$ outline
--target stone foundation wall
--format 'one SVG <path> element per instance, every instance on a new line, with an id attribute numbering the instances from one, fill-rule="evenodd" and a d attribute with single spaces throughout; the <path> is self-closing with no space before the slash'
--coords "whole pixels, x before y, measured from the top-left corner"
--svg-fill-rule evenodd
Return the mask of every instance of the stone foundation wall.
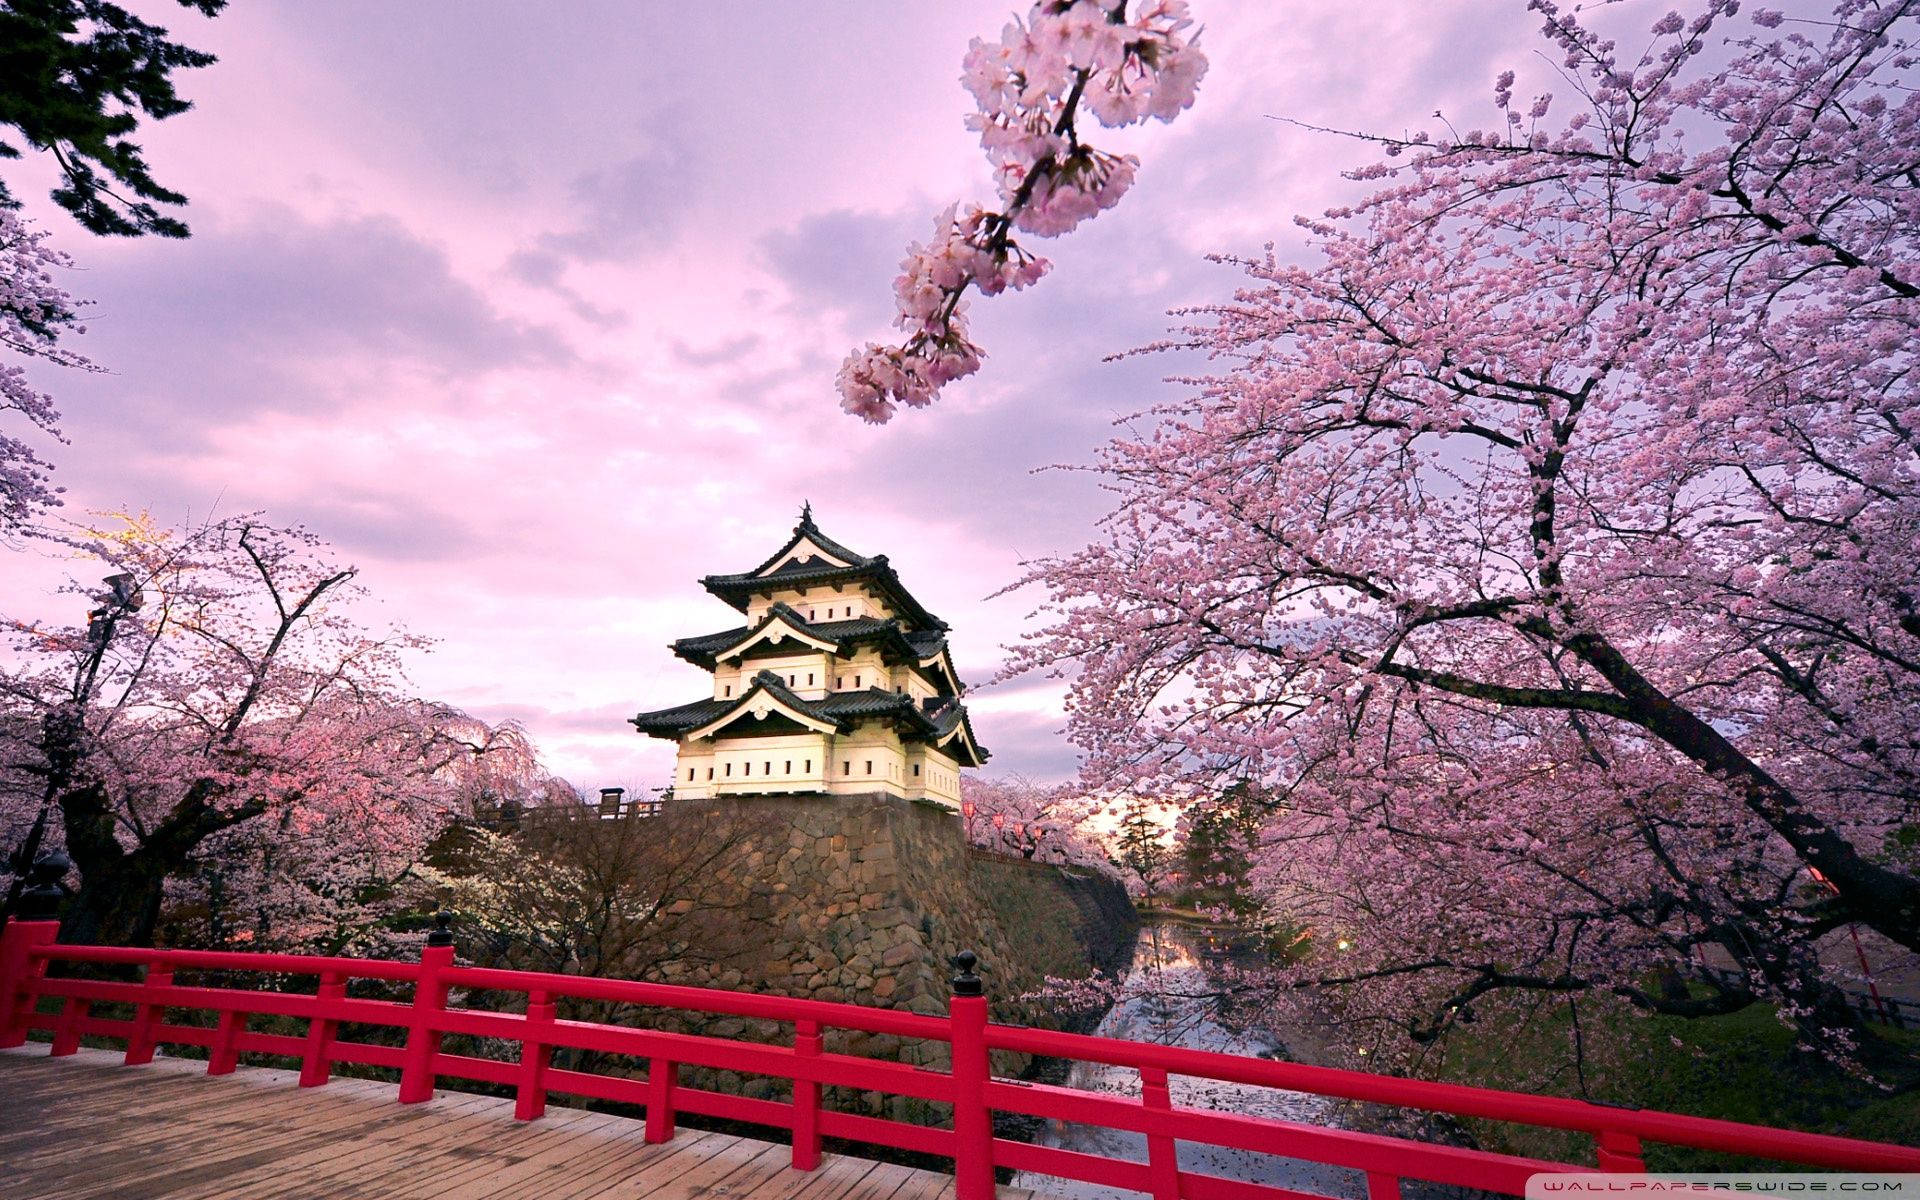
<path id="1" fill-rule="evenodd" d="M 720 963 L 667 968 L 668 981 L 882 1006 L 937 1016 L 946 1012 L 952 956 L 964 948 L 977 953 L 996 1020 L 1058 1028 L 1046 1006 L 1017 999 L 1052 976 L 1083 977 L 1099 966 L 1112 969 L 1128 958 L 1138 923 L 1121 884 L 1104 876 L 988 855 L 966 847 L 956 814 L 934 805 L 873 794 L 855 797 L 737 797 L 675 801 L 659 824 L 664 836 L 680 820 L 742 821 L 747 836 L 713 868 L 728 902 L 688 910 L 706 939 L 739 949 Z M 945 1068 L 945 1046 L 840 1031 L 829 1035 L 826 1048 Z M 705 1022 L 699 1030 L 722 1036 L 778 1037 L 779 1027 L 729 1019 Z M 916 1105 L 871 1096 L 835 1098 L 839 1105 L 914 1119 Z M 719 1075 L 689 1083 L 758 1095 L 778 1095 L 770 1081 Z M 1016 1075 L 1027 1065 L 1022 1055 L 996 1058 L 996 1071 Z"/>

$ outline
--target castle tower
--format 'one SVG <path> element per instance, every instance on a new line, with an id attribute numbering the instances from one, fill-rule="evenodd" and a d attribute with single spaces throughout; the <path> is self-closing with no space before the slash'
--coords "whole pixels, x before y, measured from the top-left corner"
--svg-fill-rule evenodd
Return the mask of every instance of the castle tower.
<path id="1" fill-rule="evenodd" d="M 974 739 L 947 644 L 948 625 L 923 608 L 904 587 L 885 556 L 862 557 L 820 532 L 807 505 L 787 542 L 761 565 L 742 574 L 707 576 L 704 588 L 745 615 L 746 625 L 671 643 L 675 655 L 712 673 L 711 698 L 632 717 L 639 732 L 679 742 L 673 789 L 676 798 L 752 794 L 884 794 L 959 807 L 959 770 L 981 765 L 989 755 Z"/>

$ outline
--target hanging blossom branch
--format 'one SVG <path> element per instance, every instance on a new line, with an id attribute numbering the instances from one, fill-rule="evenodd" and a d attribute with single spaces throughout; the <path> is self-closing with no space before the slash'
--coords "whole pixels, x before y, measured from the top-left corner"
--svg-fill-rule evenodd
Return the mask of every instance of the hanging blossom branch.
<path id="1" fill-rule="evenodd" d="M 1192 24 L 1184 0 L 1154 0 L 1129 20 L 1125 0 L 1047 0 L 1007 26 L 997 44 L 974 39 L 964 61 L 963 81 L 980 109 L 967 118 L 994 167 L 1002 210 L 952 206 L 937 217 L 931 241 L 911 246 L 895 284 L 898 325 L 908 336 L 898 347 L 870 343 L 847 357 L 836 379 L 844 410 L 875 424 L 890 420 L 898 403 L 921 408 L 931 403 L 942 386 L 977 370 L 984 352 L 968 337 L 964 296 L 970 286 L 986 296 L 1024 287 L 1043 277 L 1051 265 L 1014 242 L 1013 229 L 1041 237 L 1058 236 L 1118 201 L 1131 185 L 1139 164 L 1136 156 L 1108 154 L 1080 141 L 1075 123 L 1082 106 L 1106 127 L 1117 128 L 1155 117 L 1167 122 L 1191 105 L 1208 61 L 1186 32 Z"/>
<path id="2" fill-rule="evenodd" d="M 80 304 L 56 284 L 56 272 L 72 268 L 69 257 L 47 245 L 48 234 L 29 225 L 10 210 L 0 206 L 0 420 L 14 414 L 52 440 L 63 441 L 53 398 L 31 386 L 24 368 L 7 359 L 11 356 L 45 359 L 57 365 L 86 370 L 98 370 L 87 359 L 57 344 L 63 332 L 85 333 L 79 318 Z M 48 465 L 27 442 L 11 433 L 0 431 L 0 537 L 26 528 L 37 515 L 59 504 L 58 489 L 49 484 Z"/>

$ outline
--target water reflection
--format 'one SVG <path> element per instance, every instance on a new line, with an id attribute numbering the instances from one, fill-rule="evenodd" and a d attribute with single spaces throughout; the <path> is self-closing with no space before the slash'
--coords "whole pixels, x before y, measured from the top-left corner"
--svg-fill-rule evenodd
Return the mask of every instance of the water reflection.
<path id="1" fill-rule="evenodd" d="M 1232 1030 L 1215 1021 L 1207 994 L 1214 989 L 1203 949 L 1204 934 L 1171 924 L 1157 924 L 1144 930 L 1120 998 L 1097 1029 L 1098 1035 L 1241 1055 L 1285 1057 L 1279 1044 L 1260 1035 Z M 1364 1176 L 1353 1170 L 1183 1141 L 1176 1143 L 1181 1170 L 1292 1188 L 1347 1200 L 1365 1195 Z M 1332 1103 L 1317 1095 L 1173 1076 L 1170 1089 L 1174 1105 L 1320 1125 L 1334 1125 Z M 1147 1157 L 1145 1137 L 1139 1134 L 1051 1121 L 1039 1140 L 1044 1145 L 1143 1162 Z M 1066 1085 L 1085 1090 L 1138 1098 L 1139 1073 L 1127 1068 L 1081 1063 L 1075 1065 Z M 1074 1200 L 1130 1200 L 1139 1193 L 1025 1172 L 1015 1176 L 1014 1185 Z"/>

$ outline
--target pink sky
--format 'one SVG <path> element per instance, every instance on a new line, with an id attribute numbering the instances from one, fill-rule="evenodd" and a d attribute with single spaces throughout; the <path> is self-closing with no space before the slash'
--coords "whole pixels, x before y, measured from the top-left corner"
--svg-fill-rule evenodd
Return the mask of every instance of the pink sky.
<path id="1" fill-rule="evenodd" d="M 1034 468 L 1088 460 L 1115 419 L 1166 397 L 1177 357 L 1101 361 L 1161 334 L 1170 307 L 1225 298 L 1237 279 L 1208 252 L 1303 251 L 1292 217 L 1352 195 L 1337 170 L 1365 159 L 1359 147 L 1272 118 L 1397 131 L 1428 126 L 1440 108 L 1463 129 L 1492 121 L 1491 81 L 1504 67 L 1521 71 L 1523 95 L 1554 85 L 1520 0 L 1192 0 L 1212 66 L 1195 108 L 1175 124 L 1093 139 L 1143 158 L 1139 184 L 1121 205 L 1068 238 L 1038 246 L 1057 271 L 1029 293 L 975 304 L 987 365 L 933 408 L 873 429 L 839 413 L 832 377 L 848 347 L 885 336 L 896 262 L 948 202 L 991 195 L 957 78 L 968 37 L 997 35 L 1007 2 L 724 5 L 247 0 L 213 22 L 161 2 L 137 6 L 222 61 L 180 81 L 197 108 L 140 136 L 160 181 L 190 195 L 190 241 L 103 242 L 83 235 L 46 200 L 37 165 L 7 167 L 17 194 L 78 263 L 68 289 L 97 303 L 76 347 L 112 373 L 34 372 L 60 401 L 72 446 L 48 448 L 71 508 L 142 508 L 179 523 L 256 509 L 327 536 L 383 602 L 379 614 L 441 641 L 412 671 L 423 694 L 529 727 L 553 768 L 582 786 L 664 784 L 673 749 L 632 732 L 624 717 L 699 697 L 706 677 L 668 654 L 667 641 L 737 623 L 695 580 L 752 566 L 779 544 L 807 499 L 825 531 L 863 553 L 888 553 L 920 600 L 949 621 L 991 774 L 1070 775 L 1057 688 L 1040 680 L 983 688 L 1038 597 L 989 595 L 1019 576 L 1021 559 L 1069 549 L 1093 536 L 1103 497 L 1087 478 Z M 8 551 L 0 608 L 25 617 L 67 617 L 50 587 L 63 565 Z M 1664 7 L 1629 3 L 1631 24 L 1644 29 Z"/>

